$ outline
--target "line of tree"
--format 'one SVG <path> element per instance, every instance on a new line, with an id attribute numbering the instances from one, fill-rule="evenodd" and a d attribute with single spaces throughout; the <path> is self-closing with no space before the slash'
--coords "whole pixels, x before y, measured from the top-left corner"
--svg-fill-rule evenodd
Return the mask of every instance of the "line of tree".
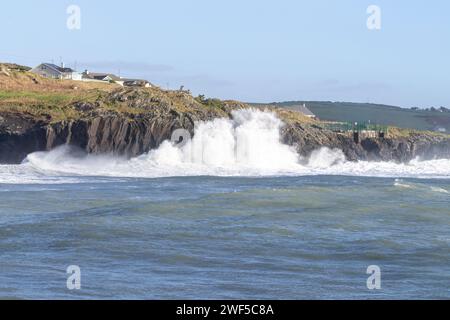
<path id="1" fill-rule="evenodd" d="M 425 108 L 422 109 L 418 107 L 412 107 L 411 110 L 418 111 L 422 111 L 439 112 L 443 112 L 450 113 L 450 109 L 442 106 L 441 107 L 437 107 Z"/>

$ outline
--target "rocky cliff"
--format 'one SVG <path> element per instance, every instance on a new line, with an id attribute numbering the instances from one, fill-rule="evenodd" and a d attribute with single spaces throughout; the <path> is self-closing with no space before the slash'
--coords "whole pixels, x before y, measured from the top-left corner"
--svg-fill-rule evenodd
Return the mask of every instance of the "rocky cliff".
<path id="1" fill-rule="evenodd" d="M 29 153 L 51 149 L 64 144 L 76 146 L 90 153 L 105 153 L 130 157 L 137 156 L 159 146 L 162 141 L 169 139 L 174 129 L 183 128 L 194 134 L 194 126 L 197 121 L 205 121 L 220 117 L 230 117 L 233 110 L 250 107 L 238 102 L 199 98 L 193 98 L 189 93 L 176 91 L 166 91 L 155 88 L 122 88 L 117 86 L 102 90 L 89 88 L 81 90 L 64 82 L 64 88 L 54 87 L 52 92 L 56 92 L 64 107 L 55 106 L 54 96 L 50 102 L 43 101 L 39 91 L 33 91 L 33 100 L 24 106 L 23 98 L 1 101 L 0 108 L 0 163 L 20 163 Z M 323 146 L 341 149 L 349 160 L 376 160 L 406 162 L 418 156 L 425 158 L 443 157 L 450 158 L 450 140 L 449 136 L 427 132 L 398 132 L 390 133 L 384 138 L 364 138 L 357 144 L 350 134 L 332 132 L 324 128 L 320 121 L 311 120 L 294 111 L 274 108 L 269 109 L 274 112 L 285 122 L 281 132 L 284 143 L 295 146 L 301 155 L 307 156 L 314 150 Z M 47 80 L 33 78 L 30 86 L 43 86 Z M 18 89 L 14 87 L 12 92 L 17 95 Z M 68 95 L 71 99 L 66 101 Z"/>
<path id="2" fill-rule="evenodd" d="M 355 143 L 353 136 L 351 134 L 347 134 L 332 132 L 315 125 L 305 127 L 303 124 L 291 123 L 283 129 L 283 138 L 284 142 L 291 145 L 295 145 L 299 153 L 306 156 L 316 149 L 322 146 L 332 148 L 336 148 L 342 150 L 348 160 L 353 161 L 361 160 L 376 161 L 384 161 L 407 162 L 417 157 L 426 160 L 438 158 L 450 158 L 450 137 L 427 132 L 410 132 L 406 135 L 401 135 L 389 134 L 384 138 L 362 138 L 359 143 Z"/>

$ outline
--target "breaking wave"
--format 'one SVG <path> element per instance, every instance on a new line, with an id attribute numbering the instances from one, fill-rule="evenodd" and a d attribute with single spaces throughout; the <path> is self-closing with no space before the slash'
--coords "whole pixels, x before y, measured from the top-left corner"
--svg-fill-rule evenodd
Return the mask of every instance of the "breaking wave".
<path id="1" fill-rule="evenodd" d="M 211 121 L 196 123 L 195 136 L 181 147 L 175 145 L 169 141 L 163 142 L 159 148 L 141 156 L 129 160 L 117 157 L 79 154 L 66 145 L 47 152 L 37 152 L 29 155 L 22 165 L 14 166 L 0 166 L 0 183 L 28 183 L 36 177 L 45 177 L 51 182 L 51 177 L 60 176 L 66 177 L 65 183 L 69 178 L 83 176 L 126 177 L 149 178 L 179 176 L 251 176 L 312 175 L 339 175 L 393 177 L 450 178 L 450 160 L 446 159 L 426 161 L 414 160 L 406 164 L 398 164 L 390 162 L 347 162 L 342 151 L 322 148 L 313 152 L 308 159 L 301 158 L 294 148 L 280 143 L 280 129 L 284 123 L 272 113 L 255 110 L 240 110 L 233 113 L 233 119 L 216 119 Z"/>

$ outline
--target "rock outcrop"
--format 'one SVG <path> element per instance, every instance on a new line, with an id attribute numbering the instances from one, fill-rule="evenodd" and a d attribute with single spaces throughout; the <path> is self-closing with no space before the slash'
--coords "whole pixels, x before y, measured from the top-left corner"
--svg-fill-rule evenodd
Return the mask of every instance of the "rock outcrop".
<path id="1" fill-rule="evenodd" d="M 0 113 L 0 163 L 12 164 L 19 163 L 30 153 L 39 150 L 46 150 L 46 122 L 35 118 L 32 116 L 25 114 L 20 114 Z"/>
<path id="2" fill-rule="evenodd" d="M 283 142 L 291 145 L 295 145 L 300 154 L 307 156 L 314 150 L 321 147 L 335 148 L 342 150 L 349 161 L 365 160 L 370 161 L 384 161 L 407 162 L 417 157 L 426 160 L 438 158 L 450 158 L 450 137 L 428 132 L 420 132 L 412 133 L 407 136 L 388 136 L 385 138 L 363 138 L 359 143 L 355 143 L 352 135 L 340 133 L 332 132 L 313 125 L 305 128 L 302 124 L 289 124 L 283 131 Z"/>

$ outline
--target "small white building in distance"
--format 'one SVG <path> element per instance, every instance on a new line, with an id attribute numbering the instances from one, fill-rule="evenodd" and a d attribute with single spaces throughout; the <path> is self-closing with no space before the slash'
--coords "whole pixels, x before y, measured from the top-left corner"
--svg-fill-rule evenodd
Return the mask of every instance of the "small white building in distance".
<path id="1" fill-rule="evenodd" d="M 87 81 L 93 81 L 110 82 L 114 82 L 122 86 L 125 80 L 126 79 L 122 79 L 122 78 L 110 73 L 101 73 L 91 72 L 87 70 L 85 70 L 82 74 L 82 79 L 80 80 Z"/>
<path id="2" fill-rule="evenodd" d="M 154 87 L 149 81 L 141 79 L 129 79 L 120 77 L 110 73 L 98 73 L 86 71 L 82 73 L 77 72 L 73 69 L 64 67 L 63 62 L 59 68 L 56 64 L 48 63 L 41 63 L 41 64 L 30 70 L 30 72 L 37 74 L 43 77 L 48 78 L 66 80 L 86 81 L 97 82 L 103 82 L 114 83 L 118 84 L 122 86 L 135 87 Z"/>
<path id="3" fill-rule="evenodd" d="M 317 118 L 315 114 L 309 110 L 306 106 L 306 104 L 302 104 L 304 105 L 295 106 L 294 109 L 298 111 L 304 115 L 310 118 L 316 119 Z"/>
<path id="4" fill-rule="evenodd" d="M 109 82 L 113 82 L 118 84 L 122 86 L 135 87 L 152 87 L 151 83 L 146 80 L 138 79 L 130 79 L 119 77 L 113 74 L 107 73 L 95 73 L 87 70 L 82 73 L 82 81 L 94 81 Z"/>
<path id="5" fill-rule="evenodd" d="M 30 72 L 37 74 L 43 77 L 48 78 L 66 80 L 81 80 L 82 75 L 70 68 L 66 68 L 62 63 L 60 67 L 51 63 L 41 63 L 41 64 L 30 70 Z"/>

